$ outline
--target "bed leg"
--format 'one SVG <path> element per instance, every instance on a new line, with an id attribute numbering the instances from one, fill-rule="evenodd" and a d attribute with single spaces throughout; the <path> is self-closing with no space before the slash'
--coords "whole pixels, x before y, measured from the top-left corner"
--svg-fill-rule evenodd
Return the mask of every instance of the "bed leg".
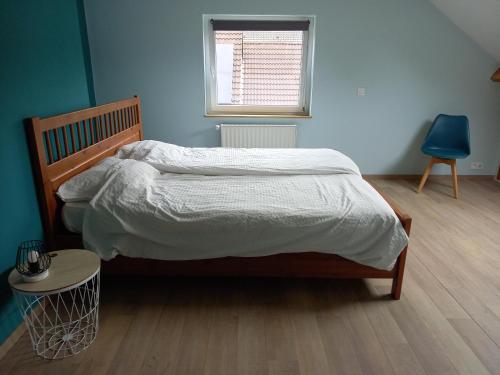
<path id="1" fill-rule="evenodd" d="M 406 247 L 401 253 L 398 258 L 395 268 L 395 274 L 393 278 L 391 295 L 394 300 L 399 300 L 401 296 L 402 287 L 404 274 L 405 265 L 407 249 Z"/>

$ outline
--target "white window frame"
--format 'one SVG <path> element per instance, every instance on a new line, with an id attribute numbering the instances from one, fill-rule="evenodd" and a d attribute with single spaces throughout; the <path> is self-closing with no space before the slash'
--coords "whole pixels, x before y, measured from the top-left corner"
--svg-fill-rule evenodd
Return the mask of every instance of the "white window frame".
<path id="1" fill-rule="evenodd" d="M 313 75 L 313 70 L 315 43 L 315 31 L 316 17 L 312 15 L 239 15 L 215 14 L 203 14 L 203 40 L 204 62 L 205 96 L 205 116 L 210 117 L 300 117 L 311 118 L 311 106 Z M 211 19 L 222 20 L 253 20 L 258 21 L 262 20 L 273 21 L 309 21 L 309 30 L 304 32 L 304 36 L 306 44 L 303 50 L 303 59 L 301 79 L 301 90 L 299 104 L 298 106 L 267 106 L 245 105 L 221 105 L 217 104 L 217 93 L 216 60 L 214 32 L 211 23 Z"/>

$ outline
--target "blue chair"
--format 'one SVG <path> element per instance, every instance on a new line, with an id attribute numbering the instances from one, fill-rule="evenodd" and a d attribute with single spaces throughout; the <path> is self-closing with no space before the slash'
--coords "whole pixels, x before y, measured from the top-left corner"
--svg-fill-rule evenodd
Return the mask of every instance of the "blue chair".
<path id="1" fill-rule="evenodd" d="M 465 158 L 470 155 L 470 147 L 469 122 L 467 116 L 454 116 L 439 114 L 436 118 L 427 134 L 421 149 L 424 154 L 431 156 L 429 163 L 421 179 L 418 192 L 422 191 L 430 172 L 434 164 L 444 163 L 450 165 L 453 179 L 454 195 L 458 200 L 458 181 L 456 167 L 456 159 Z"/>

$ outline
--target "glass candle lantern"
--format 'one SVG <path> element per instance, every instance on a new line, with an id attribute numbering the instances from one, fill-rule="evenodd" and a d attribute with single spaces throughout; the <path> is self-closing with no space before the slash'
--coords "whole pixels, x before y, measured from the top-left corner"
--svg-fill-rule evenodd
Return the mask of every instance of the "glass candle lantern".
<path id="1" fill-rule="evenodd" d="M 26 282 L 36 282 L 45 279 L 48 275 L 51 262 L 51 258 L 47 252 L 44 242 L 39 240 L 31 240 L 29 241 L 25 241 L 20 244 L 18 248 L 16 262 L 16 268 Z"/>

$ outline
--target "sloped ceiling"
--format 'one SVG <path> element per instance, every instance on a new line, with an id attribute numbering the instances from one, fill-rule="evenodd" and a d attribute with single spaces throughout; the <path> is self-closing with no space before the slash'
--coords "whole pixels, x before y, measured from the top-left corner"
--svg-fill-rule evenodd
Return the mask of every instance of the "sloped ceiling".
<path id="1" fill-rule="evenodd" d="M 500 63 L 500 0 L 428 0 L 433 4 L 467 34 Z"/>

